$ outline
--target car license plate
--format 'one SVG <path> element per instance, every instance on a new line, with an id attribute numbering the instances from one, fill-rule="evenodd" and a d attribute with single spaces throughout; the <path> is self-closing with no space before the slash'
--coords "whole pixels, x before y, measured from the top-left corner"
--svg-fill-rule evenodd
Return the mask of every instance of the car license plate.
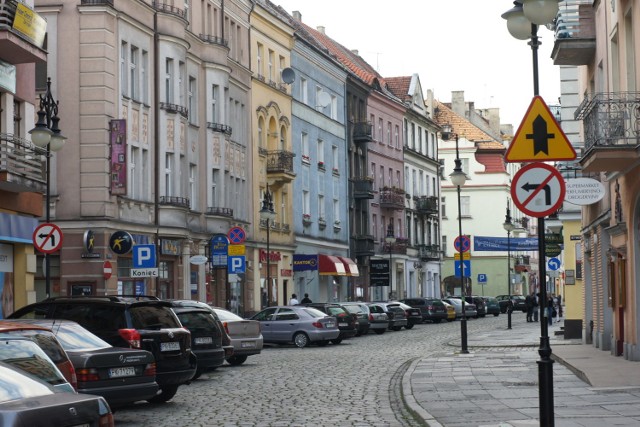
<path id="1" fill-rule="evenodd" d="M 241 348 L 254 348 L 256 347 L 256 343 L 252 341 L 244 341 L 242 342 L 241 343 Z"/>
<path id="2" fill-rule="evenodd" d="M 212 337 L 196 337 L 194 341 L 195 341 L 195 344 L 211 344 L 213 341 Z"/>
<path id="3" fill-rule="evenodd" d="M 162 342 L 160 346 L 161 353 L 162 352 L 171 351 L 179 351 L 180 349 L 180 343 L 178 342 Z"/>
<path id="4" fill-rule="evenodd" d="M 339 323 L 338 326 L 341 327 L 346 327 L 349 325 L 346 323 Z"/>
<path id="5" fill-rule="evenodd" d="M 136 375 L 134 367 L 120 367 L 116 368 L 110 368 L 109 371 L 109 378 L 117 378 L 134 376 Z"/>
<path id="6" fill-rule="evenodd" d="M 332 328 L 336 325 L 332 322 L 327 322 L 326 325 L 328 328 Z"/>

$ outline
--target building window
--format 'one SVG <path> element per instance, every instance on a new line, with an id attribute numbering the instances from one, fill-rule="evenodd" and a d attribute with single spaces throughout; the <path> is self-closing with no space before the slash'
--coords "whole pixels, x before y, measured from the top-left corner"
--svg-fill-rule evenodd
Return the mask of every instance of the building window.
<path id="1" fill-rule="evenodd" d="M 395 141 L 395 145 L 397 149 L 400 149 L 400 136 L 399 127 L 397 124 L 395 127 L 395 132 L 394 137 Z"/>
<path id="2" fill-rule="evenodd" d="M 270 50 L 269 49 L 268 56 L 268 78 L 269 82 L 274 81 L 274 51 Z"/>
<path id="3" fill-rule="evenodd" d="M 308 83 L 306 79 L 301 77 L 300 82 L 300 90 L 301 102 L 305 104 L 308 104 Z"/>
<path id="4" fill-rule="evenodd" d="M 210 192 L 211 202 L 210 200 L 211 205 L 210 206 L 214 207 L 218 206 L 218 201 L 217 186 L 219 178 L 219 170 L 215 169 L 212 169 L 211 182 Z"/>
<path id="5" fill-rule="evenodd" d="M 461 167 L 463 172 L 469 176 L 469 159 L 467 158 L 461 158 Z"/>
<path id="6" fill-rule="evenodd" d="M 447 216 L 446 211 L 446 199 L 445 197 L 441 197 L 441 204 L 440 209 L 442 217 L 444 218 Z"/>
<path id="7" fill-rule="evenodd" d="M 198 210 L 197 196 L 198 192 L 197 191 L 197 166 L 194 164 L 190 164 L 189 169 L 189 190 L 191 206 L 195 209 Z"/>
<path id="8" fill-rule="evenodd" d="M 128 46 L 126 42 L 121 42 L 120 68 L 120 76 L 121 94 L 124 96 L 128 96 L 127 73 L 127 56 Z"/>
<path id="9" fill-rule="evenodd" d="M 144 104 L 148 102 L 148 86 L 149 84 L 147 72 L 148 66 L 148 52 L 143 50 L 142 52 L 140 64 L 140 78 L 141 96 L 141 100 Z"/>
<path id="10" fill-rule="evenodd" d="M 380 118 L 378 120 L 378 129 L 377 131 L 378 137 L 381 139 L 378 141 L 383 142 L 384 135 L 383 132 L 383 120 L 384 119 Z"/>
<path id="11" fill-rule="evenodd" d="M 302 207 L 303 215 L 309 215 L 311 214 L 310 203 L 310 192 L 307 190 L 303 190 L 303 200 L 302 198 L 303 205 Z"/>
<path id="12" fill-rule="evenodd" d="M 301 140 L 302 162 L 305 163 L 310 163 L 309 145 L 308 140 L 308 134 L 304 132 L 302 132 L 301 136 Z"/>
<path id="13" fill-rule="evenodd" d="M 139 191 L 139 187 L 137 175 L 138 171 L 137 164 L 139 161 L 139 148 L 131 145 L 131 150 L 129 170 L 129 187 L 130 197 L 134 200 L 138 200 L 140 197 Z"/>
<path id="14" fill-rule="evenodd" d="M 331 95 L 331 108 L 330 115 L 331 119 L 336 120 L 337 120 L 337 113 L 338 109 L 337 98 L 335 95 Z"/>
<path id="15" fill-rule="evenodd" d="M 219 95 L 219 86 L 217 85 L 212 85 L 211 112 L 212 123 L 219 123 L 218 118 L 218 112 L 217 107 Z"/>
<path id="16" fill-rule="evenodd" d="M 173 176 L 172 172 L 173 158 L 173 153 L 166 153 L 165 162 L 165 196 L 172 196 L 172 180 Z"/>
<path id="17" fill-rule="evenodd" d="M 377 140 L 376 137 L 377 137 L 376 133 L 376 129 L 374 125 L 375 123 L 375 117 L 372 113 L 370 116 L 370 122 L 372 130 L 372 138 L 375 142 Z"/>
<path id="18" fill-rule="evenodd" d="M 263 64 L 262 60 L 263 50 L 263 45 L 259 43 L 257 45 L 257 56 L 256 60 L 257 74 L 260 78 L 260 76 L 264 76 L 263 71 Z"/>
<path id="19" fill-rule="evenodd" d="M 131 45 L 130 56 L 129 70 L 130 74 L 130 95 L 132 99 L 139 99 L 139 87 L 138 74 L 139 52 L 137 47 Z"/>
<path id="20" fill-rule="evenodd" d="M 388 122 L 387 125 L 386 133 L 387 137 L 387 143 L 390 147 L 392 144 L 392 126 L 391 122 Z"/>
<path id="21" fill-rule="evenodd" d="M 185 89 L 184 91 L 185 71 L 185 63 L 180 61 L 179 64 L 178 87 L 179 92 L 178 101 L 179 99 L 178 104 L 181 106 L 185 106 L 184 99 Z"/>
<path id="22" fill-rule="evenodd" d="M 173 103 L 173 60 L 167 57 L 165 64 L 165 99 L 167 103 Z"/>
<path id="23" fill-rule="evenodd" d="M 325 207 L 325 203 L 324 196 L 322 195 L 318 195 L 318 218 L 321 218 L 326 220 Z"/>
<path id="24" fill-rule="evenodd" d="M 470 209 L 470 196 L 461 196 L 460 199 L 461 204 L 460 209 L 462 217 L 469 217 L 471 216 Z"/>
<path id="25" fill-rule="evenodd" d="M 317 159 L 319 164 L 324 164 L 325 160 L 324 151 L 324 142 L 322 139 L 318 139 L 317 142 Z"/>

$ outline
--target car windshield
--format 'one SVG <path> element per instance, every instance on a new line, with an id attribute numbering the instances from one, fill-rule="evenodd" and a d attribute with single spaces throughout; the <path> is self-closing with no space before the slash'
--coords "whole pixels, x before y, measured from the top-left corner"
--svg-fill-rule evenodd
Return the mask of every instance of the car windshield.
<path id="1" fill-rule="evenodd" d="M 342 317 L 350 315 L 349 314 L 343 307 L 332 306 L 329 306 L 327 309 L 329 315 Z"/>
<path id="2" fill-rule="evenodd" d="M 165 306 L 155 305 L 138 304 L 130 308 L 130 310 L 133 328 L 138 329 L 151 329 L 174 328 L 180 328 L 182 326 L 173 313 L 171 309 Z"/>
<path id="3" fill-rule="evenodd" d="M 2 339 L 0 342 L 0 360 L 25 372 L 43 380 L 52 385 L 66 384 L 67 381 L 51 360 L 37 344 L 30 340 L 24 339 Z"/>
<path id="4" fill-rule="evenodd" d="M 351 312 L 349 313 L 358 314 L 363 313 L 363 312 L 362 308 L 358 305 L 343 305 L 347 311 Z"/>
<path id="5" fill-rule="evenodd" d="M 54 390 L 46 383 L 33 378 L 18 371 L 5 364 L 0 363 L 0 402 L 5 402 L 53 394 Z"/>
<path id="6" fill-rule="evenodd" d="M 84 350 L 93 350 L 107 348 L 111 347 L 111 345 L 76 323 L 64 322 L 59 321 L 51 325 L 50 327 L 65 350 L 69 351 Z"/>
<path id="7" fill-rule="evenodd" d="M 209 314 L 203 311 L 194 311 L 192 312 L 188 312 L 178 313 L 178 316 L 183 326 L 193 332 L 197 331 L 204 332 L 209 332 L 213 330 L 217 330 L 217 325 L 213 317 Z"/>
<path id="8" fill-rule="evenodd" d="M 488 303 L 497 303 L 498 301 L 497 302 L 496 298 L 485 298 L 485 301 Z"/>
<path id="9" fill-rule="evenodd" d="M 319 310 L 309 307 L 307 307 L 302 310 L 311 316 L 311 317 L 318 318 L 326 317 L 327 315 L 323 312 Z"/>
<path id="10" fill-rule="evenodd" d="M 233 321 L 244 320 L 243 318 L 229 311 L 217 308 L 213 308 L 218 317 L 221 321 Z"/>

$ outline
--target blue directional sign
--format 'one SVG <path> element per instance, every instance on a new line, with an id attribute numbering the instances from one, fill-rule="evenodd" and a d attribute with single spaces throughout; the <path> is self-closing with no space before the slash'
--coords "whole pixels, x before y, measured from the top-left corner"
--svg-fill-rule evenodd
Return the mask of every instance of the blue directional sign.
<path id="1" fill-rule="evenodd" d="M 153 268 L 157 267 L 156 262 L 156 249 L 154 244 L 145 244 L 141 245 L 134 245 L 132 251 L 133 264 L 133 268 L 137 269 L 144 268 Z"/>
<path id="2" fill-rule="evenodd" d="M 214 267 L 227 267 L 227 257 L 228 251 L 229 241 L 226 235 L 221 233 L 215 235 L 211 238 L 210 243 L 211 262 Z"/>
<path id="3" fill-rule="evenodd" d="M 478 283 L 487 283 L 487 275 L 485 274 L 478 274 L 477 279 Z"/>
<path id="4" fill-rule="evenodd" d="M 463 260 L 464 266 L 463 276 L 466 277 L 471 277 L 471 260 Z M 455 274 L 458 278 L 460 275 L 460 270 L 461 268 L 459 259 L 454 261 L 455 270 Z"/>
<path id="5" fill-rule="evenodd" d="M 246 273 L 246 268 L 245 255 L 239 256 L 228 256 L 228 272 L 232 274 Z"/>
<path id="6" fill-rule="evenodd" d="M 555 257 L 548 260 L 547 265 L 548 269 L 552 271 L 555 271 L 559 269 L 561 265 L 561 261 L 557 258 L 556 259 Z"/>

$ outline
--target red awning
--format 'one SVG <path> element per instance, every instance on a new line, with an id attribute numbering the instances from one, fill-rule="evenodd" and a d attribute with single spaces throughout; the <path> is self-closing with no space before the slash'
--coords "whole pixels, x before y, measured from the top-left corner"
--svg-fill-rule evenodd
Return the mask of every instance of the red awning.
<path id="1" fill-rule="evenodd" d="M 359 276 L 359 270 L 357 264 L 351 259 L 347 257 L 338 257 L 342 262 L 344 265 L 347 277 L 348 276 Z"/>
<path id="2" fill-rule="evenodd" d="M 320 275 L 334 275 L 343 276 L 347 275 L 344 264 L 339 257 L 319 254 L 318 256 L 319 260 L 319 266 L 318 270 Z"/>

